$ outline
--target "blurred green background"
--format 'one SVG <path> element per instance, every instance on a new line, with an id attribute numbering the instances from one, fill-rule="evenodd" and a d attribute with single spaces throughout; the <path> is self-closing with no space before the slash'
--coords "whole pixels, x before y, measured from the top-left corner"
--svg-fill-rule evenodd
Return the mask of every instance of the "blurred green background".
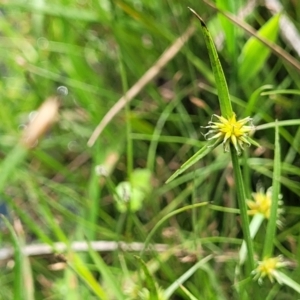
<path id="1" fill-rule="evenodd" d="M 205 21 L 214 38 L 229 87 L 235 112 L 239 118 L 251 115 L 257 128 L 254 137 L 260 144 L 260 148 L 251 147 L 241 159 L 248 198 L 259 187 L 270 188 L 272 180 L 274 140 L 273 120 L 294 120 L 291 126 L 280 126 L 280 137 L 282 164 L 281 188 L 284 204 L 284 226 L 278 229 L 275 243 L 277 252 L 294 262 L 300 261 L 299 179 L 300 170 L 299 89 L 299 71 L 248 34 L 202 1 L 94 0 L 62 0 L 4 1 L 0 5 L 0 117 L 1 201 L 1 208 L 12 228 L 0 221 L 0 244 L 3 249 L 13 245 L 16 253 L 25 245 L 63 242 L 70 246 L 73 241 L 116 241 L 145 243 L 150 232 L 160 220 L 176 210 L 191 204 L 208 202 L 214 204 L 186 210 L 167 218 L 148 240 L 151 244 L 164 243 L 168 250 L 143 253 L 142 258 L 152 276 L 144 276 L 145 266 L 133 256 L 139 252 L 116 249 L 95 252 L 91 248 L 81 252 L 68 249 L 64 257 L 55 255 L 19 256 L 14 261 L 8 256 L 0 261 L 0 299 L 251 299 L 296 299 L 300 295 L 286 287 L 269 283 L 241 292 L 235 271 L 238 250 L 242 240 L 239 216 L 227 208 L 236 208 L 235 188 L 229 156 L 219 147 L 183 175 L 166 186 L 165 181 L 206 142 L 202 135 L 213 114 L 220 114 L 213 75 L 200 26 L 186 6 L 192 7 Z M 283 54 L 299 59 L 300 2 L 296 1 L 235 1 L 225 0 L 215 3 L 221 8 L 234 14 L 260 32 L 264 37 L 280 46 Z M 58 93 L 60 98 L 60 109 L 54 123 L 33 148 L 16 157 L 10 155 L 18 145 L 24 128 L 44 101 Z M 109 111 L 133 85 L 141 90 L 113 117 L 90 148 L 87 143 L 96 127 Z M 192 32 L 185 44 L 175 48 L 175 54 L 163 61 L 160 72 L 141 86 L 138 81 L 175 42 L 189 27 Z M 257 253 L 261 251 L 265 230 L 261 229 L 254 240 Z M 295 281 L 300 275 L 299 265 L 295 263 L 287 272 Z M 161 288 L 159 295 L 147 295 L 153 282 Z M 214 256 L 209 263 L 195 264 L 210 253 Z M 275 14 L 274 3 L 281 4 L 281 16 Z M 179 288 L 182 274 L 189 274 L 182 283 L 185 288 Z M 284 17 L 292 27 L 280 25 Z M 269 129 L 258 128 L 265 123 L 272 124 Z M 68 94 L 59 93 L 63 87 L 67 88 Z M 290 41 L 284 36 L 293 34 Z"/>

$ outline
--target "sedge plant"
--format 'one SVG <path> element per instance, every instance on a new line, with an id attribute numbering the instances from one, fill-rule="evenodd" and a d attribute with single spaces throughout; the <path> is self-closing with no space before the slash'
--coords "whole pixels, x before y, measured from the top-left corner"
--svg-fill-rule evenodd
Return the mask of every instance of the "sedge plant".
<path id="1" fill-rule="evenodd" d="M 249 146 L 252 144 L 259 145 L 249 137 L 249 133 L 254 129 L 252 125 L 246 125 L 252 121 L 250 117 L 239 120 L 237 120 L 231 104 L 228 88 L 221 64 L 220 63 L 216 49 L 210 33 L 201 17 L 192 9 L 190 8 L 193 14 L 199 19 L 204 36 L 206 46 L 208 50 L 210 60 L 215 78 L 220 106 L 221 116 L 215 115 L 211 116 L 217 120 L 214 122 L 213 118 L 205 128 L 209 129 L 206 136 L 212 135 L 208 138 L 208 144 L 202 148 L 192 157 L 185 163 L 166 181 L 169 182 L 175 178 L 222 143 L 225 151 L 229 152 L 230 150 L 237 190 L 237 196 L 241 213 L 242 226 L 244 237 L 247 247 L 250 268 L 253 270 L 255 267 L 253 242 L 250 235 L 249 224 L 249 218 L 247 213 L 246 196 L 243 180 L 238 158 L 245 145 Z"/>
<path id="2" fill-rule="evenodd" d="M 253 280 L 257 280 L 261 284 L 264 277 L 268 277 L 271 282 L 277 281 L 290 287 L 299 292 L 299 285 L 286 275 L 278 270 L 286 265 L 281 256 L 277 257 L 274 256 L 274 240 L 279 216 L 278 206 L 280 202 L 280 149 L 278 123 L 275 122 L 275 151 L 272 192 L 269 195 L 255 194 L 256 198 L 263 199 L 263 201 L 251 201 L 247 199 L 244 182 L 239 162 L 239 157 L 246 147 L 253 145 L 258 146 L 260 145 L 249 136 L 254 130 L 254 126 L 252 123 L 252 118 L 248 116 L 239 120 L 233 110 L 227 85 L 223 70 L 211 35 L 206 25 L 202 19 L 194 10 L 190 8 L 191 12 L 197 17 L 200 22 L 215 79 L 220 107 L 221 117 L 214 114 L 207 126 L 202 126 L 209 131 L 204 135 L 208 142 L 176 171 L 167 181 L 167 183 L 174 179 L 209 153 L 222 143 L 225 152 L 230 152 L 240 213 L 244 242 L 241 248 L 240 255 L 240 265 L 244 263 L 247 257 L 248 266 L 252 272 L 247 276 L 252 276 Z M 262 259 L 257 261 L 254 250 L 253 239 L 262 222 L 264 216 L 268 221 L 266 236 L 263 248 Z M 259 211 L 260 216 L 249 222 L 249 215 L 255 215 L 257 209 L 262 211 Z M 248 211 L 247 203 L 250 209 Z"/>

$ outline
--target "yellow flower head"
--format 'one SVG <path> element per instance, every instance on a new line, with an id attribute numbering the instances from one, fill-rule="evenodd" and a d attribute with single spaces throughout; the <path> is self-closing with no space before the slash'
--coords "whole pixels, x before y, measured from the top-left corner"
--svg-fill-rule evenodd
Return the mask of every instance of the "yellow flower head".
<path id="1" fill-rule="evenodd" d="M 258 265 L 256 269 L 251 273 L 254 274 L 254 279 L 259 281 L 258 282 L 261 284 L 264 278 L 267 276 L 271 282 L 272 284 L 274 281 L 274 279 L 280 283 L 281 283 L 280 276 L 280 275 L 277 270 L 278 269 L 288 265 L 287 263 L 283 261 L 281 256 L 277 257 L 269 258 L 267 258 L 262 261 L 258 262 Z"/>
<path id="2" fill-rule="evenodd" d="M 272 190 L 273 189 L 269 188 L 266 193 L 263 188 L 260 188 L 257 193 L 252 193 L 252 196 L 254 200 L 247 200 L 247 204 L 250 209 L 248 210 L 248 214 L 251 215 L 261 214 L 265 217 L 263 218 L 269 219 L 272 200 Z M 278 201 L 279 205 L 282 205 L 282 200 L 281 202 L 282 195 L 278 195 Z M 280 207 L 278 210 L 278 214 L 282 213 L 282 209 Z"/>
<path id="3" fill-rule="evenodd" d="M 238 154 L 240 154 L 243 149 L 244 151 L 244 143 L 248 146 L 255 143 L 249 138 L 249 133 L 254 130 L 254 125 L 250 122 L 253 120 L 249 117 L 237 121 L 235 114 L 230 118 L 227 119 L 223 117 L 214 114 L 213 117 L 217 118 L 221 122 L 214 122 L 212 119 L 208 124 L 208 126 L 203 127 L 210 129 L 204 136 L 213 135 L 206 139 L 208 140 L 217 139 L 216 144 L 222 141 L 225 153 L 229 151 L 229 143 L 233 144 Z M 250 125 L 246 126 L 247 123 L 250 123 Z"/>

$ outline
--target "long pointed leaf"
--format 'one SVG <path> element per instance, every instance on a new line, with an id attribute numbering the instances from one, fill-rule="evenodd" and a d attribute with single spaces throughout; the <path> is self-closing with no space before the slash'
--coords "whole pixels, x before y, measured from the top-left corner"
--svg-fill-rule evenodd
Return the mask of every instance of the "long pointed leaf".
<path id="1" fill-rule="evenodd" d="M 176 289 L 191 277 L 201 266 L 205 265 L 208 261 L 212 259 L 212 255 L 210 255 L 208 256 L 203 258 L 203 259 L 199 261 L 189 269 L 182 275 L 172 284 L 165 290 L 165 295 L 167 299 L 169 299 Z"/>
<path id="2" fill-rule="evenodd" d="M 275 123 L 275 140 L 274 167 L 273 171 L 272 194 L 272 200 L 271 207 L 270 216 L 267 227 L 265 243 L 264 245 L 263 258 L 268 257 L 272 257 L 273 253 L 274 245 L 274 240 L 276 233 L 276 225 L 278 214 L 277 212 L 278 208 L 278 199 L 280 192 L 280 185 L 281 165 L 280 150 L 279 131 L 277 121 Z"/>
<path id="3" fill-rule="evenodd" d="M 227 84 L 221 64 L 219 60 L 217 52 L 212 38 L 208 29 L 206 25 L 202 19 L 193 9 L 189 8 L 194 15 L 199 19 L 202 29 L 204 35 L 205 41 L 213 71 L 217 87 L 220 106 L 222 116 L 226 118 L 232 117 L 233 113 L 228 89 Z"/>
<path id="4" fill-rule="evenodd" d="M 158 293 L 155 281 L 148 268 L 146 264 L 140 257 L 136 256 L 135 257 L 140 264 L 144 272 L 146 281 L 146 286 L 149 291 L 151 300 L 159 300 L 158 295 Z"/>
<path id="5" fill-rule="evenodd" d="M 22 267 L 23 269 L 22 262 L 22 255 L 21 248 L 19 242 L 18 237 L 13 227 L 7 219 L 2 215 L 0 215 L 2 220 L 3 220 L 9 231 L 12 237 L 13 244 L 14 248 L 14 257 L 15 261 L 14 274 L 14 287 L 13 292 L 14 290 L 14 295 L 13 299 L 16 300 L 20 300 L 24 299 L 24 295 L 23 291 L 24 289 L 22 277 Z"/>
<path id="6" fill-rule="evenodd" d="M 219 145 L 217 144 L 218 145 L 210 146 L 211 145 L 206 145 L 203 147 L 197 152 L 180 167 L 166 182 L 167 183 L 171 182 L 173 180 L 198 161 L 205 156 L 210 152 L 216 147 Z"/>

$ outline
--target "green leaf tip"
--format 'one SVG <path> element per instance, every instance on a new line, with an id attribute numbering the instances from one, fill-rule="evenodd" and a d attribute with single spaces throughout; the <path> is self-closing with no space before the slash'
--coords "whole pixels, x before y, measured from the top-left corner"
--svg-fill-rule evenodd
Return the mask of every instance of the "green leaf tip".
<path id="1" fill-rule="evenodd" d="M 198 18 L 201 23 L 202 26 L 206 28 L 207 28 L 207 27 L 204 21 L 203 20 L 192 8 L 188 7 L 189 10 Z"/>
<path id="2" fill-rule="evenodd" d="M 221 115 L 227 118 L 231 118 L 233 116 L 233 112 L 231 104 L 230 97 L 228 89 L 227 84 L 221 64 L 218 55 L 214 42 L 210 33 L 205 23 L 201 17 L 192 9 L 188 7 L 191 12 L 195 15 L 200 22 L 201 26 L 204 36 L 205 43 L 208 51 L 210 62 L 212 67 L 216 85 L 218 93 L 219 102 L 221 111 Z"/>

